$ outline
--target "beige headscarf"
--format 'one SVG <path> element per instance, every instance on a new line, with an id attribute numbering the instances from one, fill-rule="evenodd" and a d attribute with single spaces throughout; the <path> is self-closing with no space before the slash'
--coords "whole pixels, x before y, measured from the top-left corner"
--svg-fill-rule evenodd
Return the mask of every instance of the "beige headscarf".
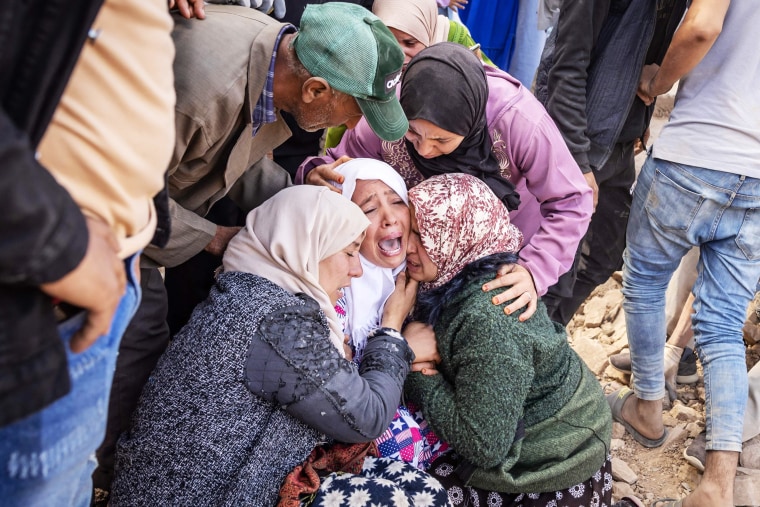
<path id="1" fill-rule="evenodd" d="M 224 270 L 253 273 L 268 279 L 291 293 L 302 292 L 315 299 L 326 316 L 331 330 L 331 340 L 343 356 L 343 330 L 328 296 L 319 284 L 319 262 L 345 248 L 367 228 L 370 222 L 358 206 L 344 197 L 326 188 L 308 185 L 300 185 L 284 189 L 248 214 L 245 227 L 230 241 L 223 259 Z"/>
<path id="2" fill-rule="evenodd" d="M 372 7 L 373 13 L 381 19 L 386 26 L 402 31 L 410 35 L 427 47 L 435 43 L 447 41 L 450 25 L 448 18 L 438 14 L 438 6 L 436 0 L 375 0 Z"/>

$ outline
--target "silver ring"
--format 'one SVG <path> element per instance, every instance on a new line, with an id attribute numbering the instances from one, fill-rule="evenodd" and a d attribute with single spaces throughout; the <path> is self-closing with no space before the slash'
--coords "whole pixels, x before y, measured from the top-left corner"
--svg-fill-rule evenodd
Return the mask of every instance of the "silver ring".
<path id="1" fill-rule="evenodd" d="M 529 297 L 529 301 L 532 301 L 533 298 L 531 293 L 529 292 L 531 291 L 526 290 L 523 294 L 523 295 L 527 294 Z"/>

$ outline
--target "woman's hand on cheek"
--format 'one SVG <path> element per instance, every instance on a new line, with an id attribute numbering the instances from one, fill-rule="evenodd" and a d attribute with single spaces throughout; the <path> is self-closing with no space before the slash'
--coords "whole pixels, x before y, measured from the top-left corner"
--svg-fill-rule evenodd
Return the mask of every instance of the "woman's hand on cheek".
<path id="1" fill-rule="evenodd" d="M 410 313 L 415 303 L 418 285 L 417 281 L 407 276 L 406 272 L 400 272 L 396 279 L 395 289 L 386 302 L 383 313 L 382 326 L 392 328 L 400 331 L 405 319 Z"/>
<path id="2" fill-rule="evenodd" d="M 432 363 L 433 366 L 441 361 L 438 353 L 436 340 L 434 331 L 432 326 L 419 322 L 410 322 L 404 329 L 403 334 L 408 344 L 415 354 L 415 360 L 413 364 L 424 363 Z M 413 371 L 418 371 L 413 366 Z"/>
<path id="3" fill-rule="evenodd" d="M 513 301 L 503 309 L 508 316 L 521 308 L 526 307 L 525 311 L 520 315 L 519 320 L 524 321 L 532 317 L 537 308 L 537 302 L 538 298 L 536 289 L 530 272 L 523 266 L 516 264 L 507 264 L 500 266 L 495 279 L 487 283 L 483 287 L 483 291 L 485 292 L 504 287 L 508 289 L 492 297 L 492 301 L 494 305 L 499 305 L 507 301 Z"/>

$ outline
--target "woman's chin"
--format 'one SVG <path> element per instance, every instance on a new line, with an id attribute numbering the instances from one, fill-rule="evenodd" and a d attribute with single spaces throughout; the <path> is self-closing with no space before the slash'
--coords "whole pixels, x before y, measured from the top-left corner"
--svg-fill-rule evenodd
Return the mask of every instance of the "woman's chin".
<path id="1" fill-rule="evenodd" d="M 406 257 L 405 253 L 400 253 L 393 255 L 388 255 L 384 253 L 377 253 L 377 254 L 365 257 L 369 262 L 376 266 L 383 268 L 394 269 L 400 266 L 405 261 Z"/>

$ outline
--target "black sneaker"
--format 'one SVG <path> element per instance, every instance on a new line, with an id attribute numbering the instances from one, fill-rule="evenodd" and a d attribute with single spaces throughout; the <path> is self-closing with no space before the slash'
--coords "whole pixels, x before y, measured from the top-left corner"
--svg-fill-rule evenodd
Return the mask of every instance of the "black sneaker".
<path id="1" fill-rule="evenodd" d="M 687 462 L 704 473 L 704 465 L 706 454 L 706 433 L 703 431 L 698 435 L 688 447 L 684 450 L 683 455 Z"/>
<path id="2" fill-rule="evenodd" d="M 691 384 L 695 383 L 699 380 L 699 376 L 697 372 L 696 355 L 692 349 L 687 347 L 683 352 L 678 367 L 678 371 L 676 379 L 677 383 L 682 384 Z"/>
<path id="3" fill-rule="evenodd" d="M 617 370 L 623 373 L 631 375 L 631 357 L 629 352 L 625 351 L 613 355 L 609 357 L 609 362 L 612 367 Z"/>

